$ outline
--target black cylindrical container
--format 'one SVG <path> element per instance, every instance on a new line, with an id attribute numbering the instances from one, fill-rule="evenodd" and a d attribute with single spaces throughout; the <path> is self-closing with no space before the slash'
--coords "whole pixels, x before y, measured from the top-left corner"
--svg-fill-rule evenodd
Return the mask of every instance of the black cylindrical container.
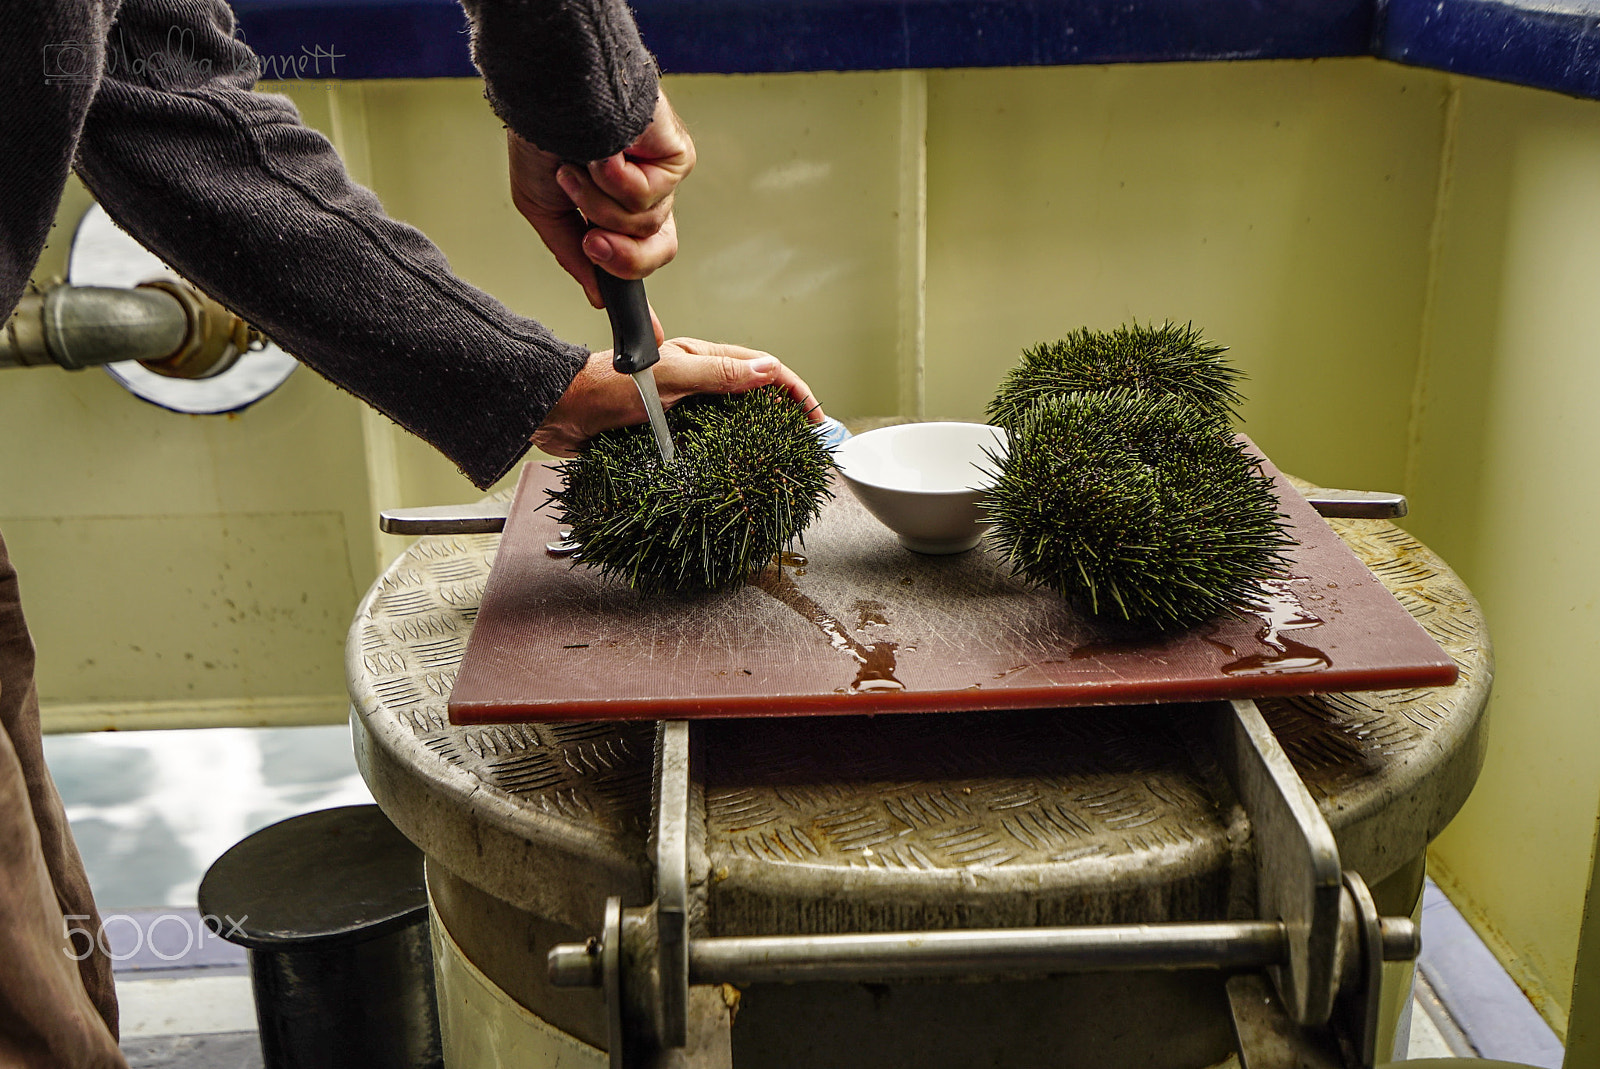
<path id="1" fill-rule="evenodd" d="M 199 905 L 208 926 L 220 936 L 248 948 L 265 1069 L 433 1069 L 442 1065 L 421 854 L 374 805 L 325 810 L 281 821 L 242 840 L 213 864 L 199 887 Z"/>

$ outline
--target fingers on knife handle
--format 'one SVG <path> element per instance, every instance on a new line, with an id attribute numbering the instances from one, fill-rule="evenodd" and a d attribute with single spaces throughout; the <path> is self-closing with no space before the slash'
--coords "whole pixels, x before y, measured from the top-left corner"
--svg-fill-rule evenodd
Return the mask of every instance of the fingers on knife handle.
<path id="1" fill-rule="evenodd" d="M 613 367 L 620 373 L 631 375 L 654 365 L 659 359 L 648 300 L 642 280 L 620 279 L 596 266 L 596 277 L 613 330 Z"/>

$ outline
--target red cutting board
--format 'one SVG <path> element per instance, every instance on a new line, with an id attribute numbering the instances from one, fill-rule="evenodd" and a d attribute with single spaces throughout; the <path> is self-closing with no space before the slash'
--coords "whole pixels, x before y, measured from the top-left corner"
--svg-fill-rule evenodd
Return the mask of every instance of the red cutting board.
<path id="1" fill-rule="evenodd" d="M 558 538 L 556 520 L 541 505 L 559 476 L 533 463 L 524 470 L 449 704 L 452 723 L 578 719 L 638 719 L 946 711 L 1147 703 L 1440 685 L 1453 683 L 1458 669 L 1282 476 L 1268 463 L 1297 543 L 1287 578 L 1267 582 L 1259 609 L 1163 638 L 1137 638 L 1079 616 L 1055 594 L 1018 582 L 987 546 L 956 556 L 930 557 L 909 552 L 857 502 L 842 481 L 794 556 L 736 589 L 708 596 L 646 598 L 544 549 Z"/>

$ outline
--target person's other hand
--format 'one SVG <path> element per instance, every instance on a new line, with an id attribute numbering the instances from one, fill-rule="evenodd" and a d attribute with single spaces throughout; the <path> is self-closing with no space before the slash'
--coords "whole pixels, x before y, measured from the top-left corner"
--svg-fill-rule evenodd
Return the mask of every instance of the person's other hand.
<path id="1" fill-rule="evenodd" d="M 736 393 L 779 382 L 806 411 L 812 423 L 822 422 L 824 415 L 805 382 L 772 355 L 739 346 L 678 337 L 660 347 L 661 360 L 652 367 L 664 408 L 696 393 Z M 571 457 L 590 437 L 606 429 L 640 423 L 648 419 L 633 378 L 614 371 L 610 350 L 593 354 L 533 436 L 533 444 L 549 455 Z"/>
<path id="2" fill-rule="evenodd" d="M 597 264 L 619 278 L 643 278 L 673 259 L 679 249 L 672 210 L 676 187 L 695 166 L 696 156 L 692 138 L 662 93 L 650 124 L 631 147 L 614 156 L 582 165 L 566 162 L 507 131 L 513 204 L 534 227 L 559 264 L 580 283 L 594 308 L 604 307 L 592 269 Z"/>

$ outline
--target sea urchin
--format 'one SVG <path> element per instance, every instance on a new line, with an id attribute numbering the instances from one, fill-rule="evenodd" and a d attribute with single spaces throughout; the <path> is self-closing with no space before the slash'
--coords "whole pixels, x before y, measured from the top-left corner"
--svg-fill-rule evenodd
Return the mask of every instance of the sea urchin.
<path id="1" fill-rule="evenodd" d="M 558 518 L 581 548 L 578 560 L 645 593 L 714 590 L 742 581 L 802 533 L 828 498 L 830 453 L 804 412 L 780 386 L 768 386 L 739 395 L 700 395 L 680 402 L 666 414 L 677 452 L 673 463 L 663 465 L 648 427 L 638 426 L 604 432 L 591 440 L 577 457 L 558 465 L 563 484 L 549 493 Z"/>
<path id="2" fill-rule="evenodd" d="M 1094 615 L 1124 620 L 1142 628 L 1161 630 L 1193 626 L 1250 599 L 1260 579 L 1281 569 L 1289 544 L 1271 482 L 1218 415 L 1208 415 L 1175 396 L 1126 391 L 1070 393 L 1033 404 L 1016 422 L 987 507 L 992 524 L 990 537 L 1011 562 L 1013 572 L 1055 591 Z"/>
<path id="3" fill-rule="evenodd" d="M 1180 326 L 1168 322 L 1160 326 L 1125 325 L 1110 331 L 1074 330 L 1066 338 L 1025 349 L 1020 363 L 1007 374 L 987 410 L 991 423 L 1012 429 L 1034 403 L 1068 393 L 1119 390 L 1185 399 L 1204 413 L 1222 419 L 1242 400 L 1236 385 L 1242 375 L 1221 358 L 1227 347 L 1210 344 L 1192 324 Z"/>

